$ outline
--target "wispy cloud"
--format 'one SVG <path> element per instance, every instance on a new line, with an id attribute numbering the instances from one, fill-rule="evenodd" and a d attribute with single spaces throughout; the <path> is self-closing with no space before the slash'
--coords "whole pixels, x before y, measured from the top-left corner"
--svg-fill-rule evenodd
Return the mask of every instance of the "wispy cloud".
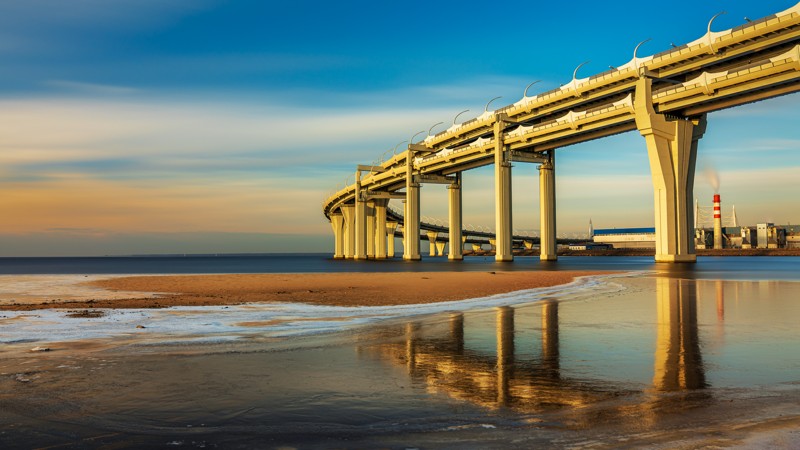
<path id="1" fill-rule="evenodd" d="M 368 162 L 379 156 L 383 149 L 391 147 L 395 140 L 431 123 L 445 112 L 438 110 L 412 110 L 344 111 L 223 103 L 139 101 L 110 102 L 95 100 L 36 99 L 17 101 L 0 101 L 0 120 L 8 127 L 0 142 L 0 160 L 5 165 L 13 165 L 110 159 L 121 157 L 153 162 L 160 166 L 172 165 L 176 167 L 208 164 L 202 161 L 217 160 L 229 168 L 238 160 L 243 168 L 251 167 L 254 157 L 262 160 L 261 167 L 305 166 L 310 159 L 319 164 L 345 160 Z"/>
<path id="2" fill-rule="evenodd" d="M 92 96 L 97 95 L 116 95 L 133 94 L 140 90 L 135 88 L 122 86 L 116 86 L 103 84 L 82 82 L 65 80 L 49 80 L 43 83 L 47 86 Z"/>

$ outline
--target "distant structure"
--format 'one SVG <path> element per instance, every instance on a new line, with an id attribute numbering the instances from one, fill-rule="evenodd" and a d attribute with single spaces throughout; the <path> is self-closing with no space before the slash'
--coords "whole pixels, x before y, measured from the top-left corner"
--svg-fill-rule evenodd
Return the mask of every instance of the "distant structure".
<path id="1" fill-rule="evenodd" d="M 754 227 L 750 226 L 739 226 L 734 205 L 729 216 L 725 216 L 721 213 L 719 193 L 714 195 L 713 217 L 712 221 L 707 207 L 700 207 L 697 198 L 695 202 L 695 248 L 700 249 L 715 248 L 713 249 L 732 248 L 748 249 L 753 248 L 800 248 L 800 226 L 786 225 L 782 226 L 767 222 L 758 224 Z"/>
<path id="2" fill-rule="evenodd" d="M 606 244 L 616 248 L 655 248 L 656 237 L 655 236 L 656 231 L 654 227 L 648 228 L 624 228 L 598 229 L 594 230 L 593 238 L 593 242 L 601 244 Z"/>

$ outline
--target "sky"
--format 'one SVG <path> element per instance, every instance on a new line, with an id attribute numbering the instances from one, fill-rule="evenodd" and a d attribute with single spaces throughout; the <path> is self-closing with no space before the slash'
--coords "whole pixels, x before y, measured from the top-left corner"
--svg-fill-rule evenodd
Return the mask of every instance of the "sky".
<path id="1" fill-rule="evenodd" d="M 439 122 L 451 123 L 457 112 L 468 109 L 461 121 L 479 115 L 489 100 L 500 95 L 493 108 L 519 101 L 527 84 L 541 80 L 528 94 L 549 90 L 570 81 L 575 67 L 588 60 L 577 75 L 585 77 L 628 62 L 638 41 L 653 39 L 640 47 L 640 58 L 701 37 L 711 16 L 726 10 L 712 25 L 717 32 L 789 8 L 795 1 L 706 1 L 673 8 L 662 1 L 651 8 L 638 1 L 548 3 L 509 1 L 495 5 L 465 1 L 356 1 L 74 0 L 0 1 L 0 256 L 60 256 L 170 253 L 331 252 L 334 238 L 321 209 L 322 200 L 352 175 L 356 164 L 370 164 L 398 143 Z M 797 194 L 800 183 L 800 93 L 709 114 L 707 132 L 700 142 L 695 193 L 702 206 L 711 206 L 710 173 L 718 175 L 725 216 L 734 204 L 740 224 L 800 222 Z M 596 228 L 653 226 L 653 192 L 644 140 L 636 131 L 557 150 L 557 215 L 559 235 L 585 234 L 590 220 Z M 472 226 L 494 228 L 493 172 L 490 167 L 464 173 L 464 222 Z M 518 163 L 513 170 L 513 222 L 516 230 L 539 229 L 537 167 Z M 444 186 L 427 185 L 422 188 L 422 215 L 442 221 L 447 217 L 447 195 Z"/>

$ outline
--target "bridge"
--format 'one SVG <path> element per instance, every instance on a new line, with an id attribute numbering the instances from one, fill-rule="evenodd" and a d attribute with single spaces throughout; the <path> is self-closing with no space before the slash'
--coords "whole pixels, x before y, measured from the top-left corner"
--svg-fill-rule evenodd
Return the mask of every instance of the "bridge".
<path id="1" fill-rule="evenodd" d="M 386 258 L 398 226 L 402 226 L 404 260 L 420 260 L 421 230 L 434 244 L 439 237 L 427 234 L 443 227 L 420 220 L 420 187 L 425 183 L 447 184 L 449 191 L 447 232 L 449 249 L 448 259 L 462 259 L 465 232 L 462 222 L 462 171 L 494 164 L 495 228 L 493 235 L 496 261 L 512 261 L 512 243 L 526 237 L 513 235 L 511 207 L 512 162 L 538 164 L 540 192 L 540 260 L 556 260 L 556 207 L 555 184 L 556 151 L 562 147 L 636 130 L 645 138 L 653 183 L 657 262 L 695 262 L 696 256 L 693 240 L 693 187 L 698 143 L 705 131 L 707 113 L 800 91 L 800 2 L 790 9 L 719 32 L 711 31 L 715 16 L 710 20 L 705 34 L 695 41 L 649 56 L 638 56 L 639 43 L 633 51 L 633 58 L 626 64 L 586 78 L 577 78 L 578 65 L 570 82 L 558 88 L 529 96 L 527 85 L 521 100 L 490 112 L 488 103 L 481 116 L 453 125 L 446 130 L 413 142 L 423 131 L 412 137 L 404 150 L 384 153 L 387 159 L 371 165 L 357 165 L 352 183 L 332 194 L 323 202 L 323 213 L 330 221 L 334 235 L 334 257 L 351 259 Z M 387 206 L 390 199 L 403 199 L 404 213 L 391 215 L 387 228 Z"/>

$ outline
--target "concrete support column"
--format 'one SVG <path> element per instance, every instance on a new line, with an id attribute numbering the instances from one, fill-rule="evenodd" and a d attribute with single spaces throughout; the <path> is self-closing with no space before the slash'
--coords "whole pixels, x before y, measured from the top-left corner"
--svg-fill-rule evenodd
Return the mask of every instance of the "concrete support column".
<path id="1" fill-rule="evenodd" d="M 366 201 L 366 253 L 368 258 L 374 258 L 376 254 L 375 252 L 376 234 L 376 225 L 375 204 L 374 200 Z"/>
<path id="2" fill-rule="evenodd" d="M 374 233 L 374 240 L 375 250 L 374 254 L 376 259 L 385 259 L 387 256 L 387 233 L 386 210 L 389 199 L 377 199 L 373 201 L 374 205 L 374 216 L 375 220 Z"/>
<path id="3" fill-rule="evenodd" d="M 540 196 L 540 260 L 545 261 L 557 261 L 556 222 L 555 172 L 554 167 L 555 151 L 551 149 L 548 153 L 548 160 L 539 166 Z"/>
<path id="4" fill-rule="evenodd" d="M 503 119 L 498 119 L 494 125 L 494 132 L 495 148 L 494 152 L 495 186 L 496 251 L 495 256 L 495 261 L 512 261 L 512 220 L 511 197 L 512 193 L 511 184 L 511 161 L 506 161 L 504 144 L 502 132 L 503 126 Z"/>
<path id="5" fill-rule="evenodd" d="M 444 256 L 447 243 L 446 241 L 437 241 L 435 244 L 438 256 Z"/>
<path id="6" fill-rule="evenodd" d="M 654 190 L 654 201 L 656 245 L 655 258 L 656 262 L 696 262 L 696 257 L 693 239 L 694 235 L 692 201 L 697 145 L 705 130 L 705 115 L 693 120 L 680 119 L 668 120 L 666 116 L 656 113 L 652 104 L 651 79 L 642 78 L 637 81 L 634 103 L 635 117 L 637 128 L 646 141 Z"/>
<path id="7" fill-rule="evenodd" d="M 413 178 L 413 153 L 409 148 L 406 158 L 406 198 L 404 220 L 404 260 L 420 260 L 420 191 L 420 184 L 415 182 Z"/>
<path id="8" fill-rule="evenodd" d="M 395 232 L 397 228 L 398 224 L 397 222 L 386 222 L 387 247 L 387 258 L 395 258 Z"/>
<path id="9" fill-rule="evenodd" d="M 427 231 L 426 234 L 428 238 L 429 244 L 429 256 L 436 256 L 436 240 L 438 236 L 438 232 L 432 231 Z"/>
<path id="10" fill-rule="evenodd" d="M 330 220 L 334 235 L 334 259 L 340 259 L 344 258 L 344 219 L 343 214 L 339 212 L 340 213 L 331 213 Z"/>
<path id="11" fill-rule="evenodd" d="M 360 178 L 360 171 L 356 171 L 356 177 L 355 200 L 355 250 L 354 259 L 367 259 L 367 207 L 366 202 L 363 198 L 362 194 Z"/>
<path id="12" fill-rule="evenodd" d="M 351 204 L 349 205 L 344 205 L 340 207 L 344 220 L 344 257 L 347 259 L 353 259 L 355 254 L 355 206 Z"/>
<path id="13" fill-rule="evenodd" d="M 449 206 L 449 241 L 450 249 L 448 255 L 448 260 L 463 260 L 463 254 L 462 219 L 462 204 L 461 181 L 461 172 L 456 174 L 457 182 L 448 186 Z"/>

